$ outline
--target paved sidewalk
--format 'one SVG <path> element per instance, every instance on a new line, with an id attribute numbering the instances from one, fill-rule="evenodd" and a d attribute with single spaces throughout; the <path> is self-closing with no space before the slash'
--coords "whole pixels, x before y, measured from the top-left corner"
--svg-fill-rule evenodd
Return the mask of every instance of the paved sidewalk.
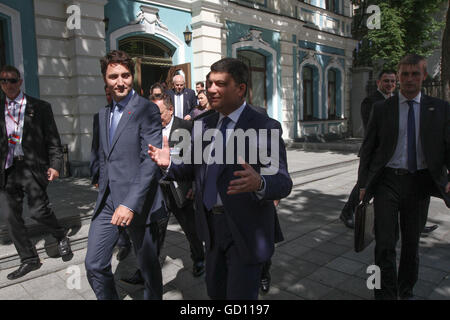
<path id="1" fill-rule="evenodd" d="M 316 172 L 294 179 L 295 187 L 289 197 L 282 200 L 278 210 L 285 241 L 278 244 L 272 262 L 272 286 L 270 292 L 259 298 L 268 300 L 285 299 L 301 300 L 306 299 L 372 299 L 373 293 L 366 287 L 367 266 L 373 264 L 373 244 L 362 253 L 354 253 L 353 248 L 353 233 L 338 220 L 339 213 L 356 180 L 357 160 L 356 154 L 324 151 L 309 152 L 296 150 L 288 150 L 289 172 L 299 172 L 318 167 L 323 167 L 323 172 Z M 50 186 L 50 196 L 56 212 L 67 216 L 78 214 L 81 222 L 79 227 L 72 230 L 71 239 L 75 239 L 80 246 L 71 262 L 64 263 L 58 258 L 46 258 L 42 268 L 16 281 L 7 281 L 6 276 L 13 268 L 0 270 L 0 299 L 63 299 L 91 300 L 95 297 L 86 279 L 83 261 L 86 251 L 82 244 L 89 226 L 86 222 L 95 202 L 96 191 L 91 188 L 87 179 L 64 179 Z M 421 266 L 415 292 L 421 299 L 450 299 L 450 218 L 449 211 L 441 200 L 432 198 L 429 222 L 439 224 L 439 228 L 428 237 L 421 239 Z M 162 253 L 163 258 L 164 300 L 207 299 L 204 277 L 193 278 L 191 261 L 187 241 L 175 219 L 171 218 Z M 144 289 L 140 286 L 129 286 L 119 281 L 122 276 L 131 276 L 135 269 L 135 259 L 132 253 L 128 258 L 120 262 L 113 258 L 113 267 L 121 299 L 142 299 Z M 1 258 L 7 256 L 3 252 L 7 250 L 11 256 L 15 249 L 3 245 Z M 346 163 L 344 167 L 336 167 L 336 163 Z M 41 244 L 47 240 L 38 238 Z"/>

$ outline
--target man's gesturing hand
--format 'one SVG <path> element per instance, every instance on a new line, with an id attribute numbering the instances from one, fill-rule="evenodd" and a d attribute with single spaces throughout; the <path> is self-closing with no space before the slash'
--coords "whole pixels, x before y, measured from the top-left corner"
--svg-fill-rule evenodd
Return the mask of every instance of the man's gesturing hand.
<path id="1" fill-rule="evenodd" d="M 56 170 L 52 168 L 49 168 L 47 171 L 47 177 L 49 181 L 53 181 L 57 179 L 59 176 L 59 172 Z"/>
<path id="2" fill-rule="evenodd" d="M 245 161 L 240 165 L 245 169 L 241 171 L 235 171 L 233 176 L 237 176 L 241 178 L 235 179 L 230 181 L 230 183 L 228 187 L 227 194 L 231 195 L 246 192 L 253 192 L 257 191 L 260 187 L 262 178 L 253 168 L 253 167 L 248 164 Z"/>
<path id="3" fill-rule="evenodd" d="M 160 167 L 164 169 L 168 167 L 170 163 L 170 150 L 169 146 L 168 139 L 167 137 L 163 137 L 163 145 L 162 149 L 156 148 L 156 147 L 151 145 L 151 144 L 148 145 L 149 149 L 148 148 L 148 153 L 152 160 Z"/>

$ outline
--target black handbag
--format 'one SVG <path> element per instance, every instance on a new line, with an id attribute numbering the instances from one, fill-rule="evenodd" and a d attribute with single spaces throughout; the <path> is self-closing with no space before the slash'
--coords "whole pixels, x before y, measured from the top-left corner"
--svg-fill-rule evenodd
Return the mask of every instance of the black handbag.
<path id="1" fill-rule="evenodd" d="M 375 237 L 374 232 L 374 208 L 373 203 L 369 203 L 361 202 L 357 207 L 355 211 L 354 239 L 354 248 L 355 252 L 360 252 L 364 250 L 368 246 L 369 246 Z"/>

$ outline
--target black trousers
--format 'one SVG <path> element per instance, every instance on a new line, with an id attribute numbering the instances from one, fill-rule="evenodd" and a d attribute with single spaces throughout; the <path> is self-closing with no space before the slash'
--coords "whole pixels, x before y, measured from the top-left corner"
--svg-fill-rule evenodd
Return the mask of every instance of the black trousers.
<path id="1" fill-rule="evenodd" d="M 211 246 L 206 255 L 206 278 L 207 292 L 210 298 L 214 300 L 257 300 L 259 291 L 262 271 L 264 263 L 250 264 L 243 263 L 229 229 L 225 213 L 219 214 L 208 213 L 208 224 L 211 236 Z"/>
<path id="2" fill-rule="evenodd" d="M 6 185 L 4 189 L 0 189 L 0 207 L 5 219 L 9 235 L 21 259 L 21 263 L 32 263 L 40 261 L 34 244 L 30 241 L 22 214 L 23 210 L 23 201 L 25 194 L 27 197 L 29 210 L 31 214 L 31 218 L 47 227 L 50 233 L 58 240 L 64 238 L 65 232 L 64 228 L 60 226 L 53 211 L 49 206 L 49 199 L 46 192 L 46 186 L 39 184 L 31 171 L 24 161 L 15 161 L 12 167 L 6 169 Z"/>
<path id="3" fill-rule="evenodd" d="M 194 263 L 203 262 L 205 258 L 205 255 L 202 241 L 199 238 L 196 230 L 195 213 L 193 206 L 193 202 L 191 201 L 185 206 L 181 208 L 177 206 L 172 194 L 172 193 L 164 187 L 165 196 L 168 203 L 169 210 L 174 214 L 183 231 L 185 234 L 190 246 L 191 258 Z M 158 243 L 159 251 L 160 253 L 163 244 L 170 216 L 167 217 L 158 222 L 159 226 L 160 238 Z"/>
<path id="4" fill-rule="evenodd" d="M 419 241 L 421 232 L 426 223 L 430 198 L 429 192 L 433 182 L 428 170 L 421 170 L 414 174 L 398 175 L 391 169 L 385 168 L 374 194 L 375 224 L 375 264 L 381 268 L 381 289 L 375 289 L 375 299 L 394 299 L 412 296 L 414 286 L 418 279 L 419 263 Z M 398 224 L 400 220 L 401 253 L 398 274 L 396 264 L 396 245 L 398 238 Z"/>

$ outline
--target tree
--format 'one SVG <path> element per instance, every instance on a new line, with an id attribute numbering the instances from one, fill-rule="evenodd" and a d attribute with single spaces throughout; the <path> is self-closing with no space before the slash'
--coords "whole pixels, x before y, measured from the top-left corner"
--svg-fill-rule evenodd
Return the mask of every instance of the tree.
<path id="1" fill-rule="evenodd" d="M 436 31 L 440 30 L 444 24 L 435 20 L 433 14 L 438 11 L 443 3 L 447 0 L 353 0 L 353 4 L 360 4 L 360 12 L 355 16 L 353 25 L 354 37 L 360 41 L 357 54 L 355 56 L 355 65 L 374 66 L 378 62 L 382 62 L 386 67 L 395 68 L 401 57 L 408 53 L 417 53 L 428 57 L 439 44 Z M 368 17 L 366 10 L 370 4 L 378 5 L 381 11 L 381 29 L 368 30 L 366 22 Z"/>
<path id="2" fill-rule="evenodd" d="M 450 101 L 450 0 L 449 0 L 447 12 L 446 17 L 446 26 L 444 32 L 442 43 L 441 66 L 441 77 L 442 85 L 443 99 Z"/>

